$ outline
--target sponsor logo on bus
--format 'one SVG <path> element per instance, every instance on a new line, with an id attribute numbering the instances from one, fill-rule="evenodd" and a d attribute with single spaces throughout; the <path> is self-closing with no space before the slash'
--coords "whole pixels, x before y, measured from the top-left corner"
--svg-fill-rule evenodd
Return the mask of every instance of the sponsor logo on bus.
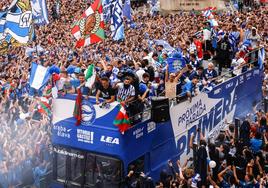
<path id="1" fill-rule="evenodd" d="M 115 138 L 108 136 L 101 136 L 101 137 L 100 141 L 106 143 L 110 144 L 114 144 L 119 145 L 119 138 Z"/>
<path id="2" fill-rule="evenodd" d="M 93 144 L 94 142 L 94 132 L 80 129 L 77 129 L 77 137 L 78 141 L 82 142 L 87 143 Z"/>
<path id="3" fill-rule="evenodd" d="M 59 154 L 72 157 L 82 159 L 84 159 L 84 156 L 77 153 L 75 153 L 69 152 L 63 149 L 59 149 L 54 147 L 53 151 L 54 149 L 54 153 L 55 152 Z"/>
<path id="4" fill-rule="evenodd" d="M 67 129 L 66 127 L 58 125 L 53 125 L 53 128 L 56 132 L 58 137 L 66 138 L 70 139 L 71 135 L 70 136 L 70 131 L 73 129 Z"/>

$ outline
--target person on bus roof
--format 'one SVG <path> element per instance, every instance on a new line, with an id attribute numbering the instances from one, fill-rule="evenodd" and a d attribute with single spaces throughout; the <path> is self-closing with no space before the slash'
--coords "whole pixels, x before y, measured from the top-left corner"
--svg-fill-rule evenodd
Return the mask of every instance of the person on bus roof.
<path id="1" fill-rule="evenodd" d="M 103 102 L 107 103 L 111 103 L 115 101 L 115 89 L 113 88 L 112 87 L 108 78 L 109 77 L 104 77 L 100 79 L 101 85 L 98 89 L 97 91 L 96 98 L 96 104 L 97 104 L 101 103 L 99 102 L 100 94 L 105 101 Z"/>

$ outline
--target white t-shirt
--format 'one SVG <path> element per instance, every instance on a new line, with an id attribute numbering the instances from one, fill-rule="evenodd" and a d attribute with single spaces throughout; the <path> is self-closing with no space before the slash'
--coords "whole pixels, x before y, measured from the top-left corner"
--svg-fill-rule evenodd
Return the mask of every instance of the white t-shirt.
<path id="1" fill-rule="evenodd" d="M 66 78 L 59 78 L 61 79 L 56 82 L 56 87 L 57 85 L 58 90 L 62 90 L 66 81 Z"/>
<path id="2" fill-rule="evenodd" d="M 145 72 L 141 67 L 140 69 L 136 71 L 136 75 L 138 76 L 139 80 L 140 83 L 142 81 L 142 77 Z"/>
<path id="3" fill-rule="evenodd" d="M 211 31 L 207 29 L 204 29 L 203 32 L 203 40 L 210 40 L 211 38 Z"/>
<path id="4" fill-rule="evenodd" d="M 245 62 L 246 61 L 242 58 L 237 59 L 239 60 L 235 59 L 233 59 L 232 62 L 232 66 L 234 66 L 234 71 L 232 72 L 236 75 L 238 75 L 242 73 L 242 67 L 240 68 L 238 68 L 241 64 Z"/>

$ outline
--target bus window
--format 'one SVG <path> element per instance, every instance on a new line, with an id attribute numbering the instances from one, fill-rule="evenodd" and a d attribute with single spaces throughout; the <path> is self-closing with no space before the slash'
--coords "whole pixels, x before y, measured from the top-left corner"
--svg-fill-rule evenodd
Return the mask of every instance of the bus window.
<path id="1" fill-rule="evenodd" d="M 54 147 L 54 156 L 55 161 L 54 173 L 57 181 L 62 183 L 69 188 L 69 187 L 73 188 L 80 187 L 91 188 L 95 187 L 104 188 L 118 188 L 120 184 L 123 172 L 122 173 L 123 169 L 121 161 L 113 158 L 103 156 L 85 152 L 77 150 L 58 147 Z"/>
<path id="2" fill-rule="evenodd" d="M 129 164 L 128 168 L 128 172 L 132 170 L 133 170 L 135 174 L 138 174 L 142 172 L 146 172 L 144 170 L 144 164 L 145 156 L 141 156 L 141 157 L 134 161 Z"/>
<path id="3" fill-rule="evenodd" d="M 66 174 L 66 157 L 65 155 L 57 154 L 57 171 L 56 178 L 60 180 L 65 180 Z"/>
<path id="4" fill-rule="evenodd" d="M 129 178 L 127 183 L 132 185 L 136 187 L 140 187 L 141 186 L 140 182 L 141 184 L 143 177 L 141 175 L 142 172 L 145 173 L 144 168 L 145 165 L 144 164 L 145 156 L 143 156 L 139 158 L 132 162 L 128 165 L 128 174 L 131 170 L 132 171 L 135 173 Z"/>
<path id="5" fill-rule="evenodd" d="M 116 159 L 92 154 L 87 154 L 86 165 L 86 174 L 85 172 L 86 180 L 86 185 L 90 187 L 114 188 L 118 187 L 121 180 L 122 174 L 122 166 L 120 161 Z"/>
<path id="6" fill-rule="evenodd" d="M 72 185 L 72 187 L 79 186 L 82 184 L 83 180 L 84 161 L 85 157 L 83 152 L 76 150 L 63 148 L 61 147 L 54 147 L 54 154 L 56 157 L 56 167 L 54 167 L 54 169 L 57 181 L 64 183 L 69 182 L 67 183 Z"/>
<path id="7" fill-rule="evenodd" d="M 82 152 L 75 150 L 74 151 L 73 149 L 69 151 L 74 154 L 77 154 L 70 157 L 70 173 L 70 181 L 78 184 L 81 185 L 83 180 L 83 172 L 84 166 L 83 168 L 84 162 L 84 157 L 79 158 L 79 157 L 76 156 L 84 156 Z"/>
<path id="8" fill-rule="evenodd" d="M 86 184 L 87 184 L 91 186 L 95 186 L 94 185 L 96 181 L 96 159 L 95 155 L 89 154 L 88 152 L 86 160 L 86 172 L 85 170 Z"/>

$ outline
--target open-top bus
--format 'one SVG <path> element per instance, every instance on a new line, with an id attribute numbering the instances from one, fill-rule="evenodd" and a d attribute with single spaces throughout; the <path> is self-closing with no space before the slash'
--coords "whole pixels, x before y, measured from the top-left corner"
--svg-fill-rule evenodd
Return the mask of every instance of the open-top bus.
<path id="1" fill-rule="evenodd" d="M 119 110 L 119 105 L 115 102 L 111 104 L 109 109 L 103 108 L 95 104 L 95 99 L 83 100 L 82 107 L 83 120 L 80 126 L 75 126 L 76 121 L 73 115 L 76 95 L 67 95 L 53 101 L 53 124 L 52 133 L 53 155 L 53 182 L 52 187 L 96 187 L 96 184 L 101 181 L 104 187 L 110 188 L 119 187 L 121 181 L 127 174 L 130 166 L 135 165 L 135 172 L 143 172 L 155 180 L 159 180 L 159 174 L 167 165 L 168 160 L 186 159 L 190 151 L 189 144 L 189 139 L 191 134 L 196 135 L 197 127 L 206 135 L 212 138 L 218 135 L 219 131 L 226 125 L 225 122 L 233 121 L 235 117 L 239 118 L 245 117 L 262 98 L 262 71 L 258 68 L 251 69 L 216 86 L 209 93 L 201 93 L 192 99 L 192 101 L 186 101 L 176 104 L 169 105 L 169 101 L 162 98 L 152 101 L 152 108 L 142 113 L 143 121 L 133 126 L 123 134 L 119 132 L 117 127 L 113 125 L 113 121 Z"/>

